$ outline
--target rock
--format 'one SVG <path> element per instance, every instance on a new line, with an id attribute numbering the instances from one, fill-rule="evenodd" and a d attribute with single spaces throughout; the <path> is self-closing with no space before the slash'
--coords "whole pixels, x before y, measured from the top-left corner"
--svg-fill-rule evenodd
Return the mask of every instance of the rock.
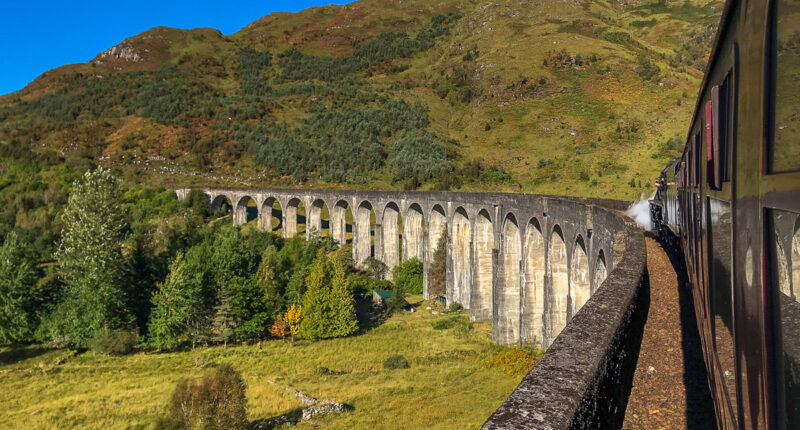
<path id="1" fill-rule="evenodd" d="M 117 45 L 99 54 L 98 58 L 101 59 L 111 57 L 122 59 L 133 62 L 139 62 L 143 61 L 143 59 L 139 52 L 133 48 L 126 46 L 121 45 Z"/>
<path id="2" fill-rule="evenodd" d="M 313 406 L 303 409 L 302 414 L 302 420 L 307 421 L 318 415 L 334 414 L 340 414 L 344 412 L 345 408 L 344 404 L 328 400 L 324 400 L 319 402 Z"/>
<path id="3" fill-rule="evenodd" d="M 655 368 L 652 366 L 648 366 L 647 370 L 647 374 L 651 374 L 655 372 Z"/>

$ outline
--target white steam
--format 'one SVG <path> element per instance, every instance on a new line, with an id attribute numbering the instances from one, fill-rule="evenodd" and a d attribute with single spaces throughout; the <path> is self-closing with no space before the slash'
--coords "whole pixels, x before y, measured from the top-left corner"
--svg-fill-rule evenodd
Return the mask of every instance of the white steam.
<path id="1" fill-rule="evenodd" d="M 650 215 L 649 204 L 649 200 L 655 196 L 655 192 L 648 198 L 642 193 L 640 200 L 631 205 L 626 212 L 627 215 L 636 221 L 636 223 L 646 230 L 651 231 L 653 228 Z"/>

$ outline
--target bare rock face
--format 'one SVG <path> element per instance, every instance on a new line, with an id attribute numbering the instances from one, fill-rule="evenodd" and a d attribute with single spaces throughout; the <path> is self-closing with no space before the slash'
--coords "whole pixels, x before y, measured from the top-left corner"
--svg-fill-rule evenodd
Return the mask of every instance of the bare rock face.
<path id="1" fill-rule="evenodd" d="M 113 47 L 105 51 L 98 55 L 97 59 L 100 60 L 111 57 L 112 58 L 117 58 L 132 62 L 139 62 L 143 61 L 143 58 L 139 52 L 135 49 L 131 47 L 120 45 L 113 46 Z"/>

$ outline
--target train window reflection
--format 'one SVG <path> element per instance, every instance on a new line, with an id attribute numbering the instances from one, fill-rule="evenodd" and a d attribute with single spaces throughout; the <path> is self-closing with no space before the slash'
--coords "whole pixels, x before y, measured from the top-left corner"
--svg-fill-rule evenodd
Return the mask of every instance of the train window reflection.
<path id="1" fill-rule="evenodd" d="M 736 376 L 734 338 L 733 297 L 731 277 L 731 246 L 732 242 L 731 231 L 731 217 L 730 202 L 708 198 L 708 208 L 710 248 L 709 256 L 710 294 L 712 302 L 713 322 L 713 336 L 720 376 L 723 382 L 732 405 L 737 405 Z"/>
<path id="2" fill-rule="evenodd" d="M 777 25 L 777 40 L 775 94 L 775 129 L 774 140 L 769 156 L 769 172 L 784 172 L 800 169 L 800 78 L 797 73 L 800 68 L 800 2 L 796 0 L 778 0 L 777 5 L 776 15 Z"/>
<path id="3" fill-rule="evenodd" d="M 776 292 L 775 308 L 777 334 L 776 353 L 778 368 L 777 382 L 779 386 L 779 418 L 785 428 L 790 428 L 800 422 L 800 369 L 800 300 L 800 243 L 800 214 L 777 210 L 771 210 L 770 215 L 770 228 L 771 259 L 770 263 L 772 284 Z"/>

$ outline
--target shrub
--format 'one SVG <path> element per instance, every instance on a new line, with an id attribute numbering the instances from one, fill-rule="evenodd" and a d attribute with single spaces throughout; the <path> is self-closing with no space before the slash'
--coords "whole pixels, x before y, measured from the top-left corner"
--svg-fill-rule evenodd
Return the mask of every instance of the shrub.
<path id="1" fill-rule="evenodd" d="M 402 369 L 406 369 L 410 367 L 409 363 L 405 357 L 399 354 L 395 354 L 390 356 L 383 361 L 383 368 L 389 370 Z"/>
<path id="2" fill-rule="evenodd" d="M 450 304 L 448 308 L 448 312 L 453 313 L 457 313 L 463 310 L 464 308 L 462 304 L 458 302 L 454 302 Z"/>
<path id="3" fill-rule="evenodd" d="M 437 320 L 432 323 L 432 328 L 436 330 L 440 330 L 453 329 L 459 333 L 467 333 L 473 328 L 473 324 L 465 317 L 449 317 L 451 318 L 441 319 Z"/>
<path id="4" fill-rule="evenodd" d="M 544 350 L 533 349 L 529 348 L 516 348 L 516 347 L 506 352 L 498 355 L 486 361 L 485 366 L 487 368 L 502 367 L 504 372 L 509 375 L 514 375 L 522 373 L 526 374 L 531 371 L 537 361 L 542 357 Z"/>
<path id="5" fill-rule="evenodd" d="M 409 294 L 422 294 L 423 290 L 423 264 L 418 258 L 414 257 L 393 268 L 393 280 L 398 288 Z"/>
<path id="6" fill-rule="evenodd" d="M 228 364 L 222 364 L 199 381 L 184 379 L 178 382 L 167 409 L 167 416 L 160 422 L 158 427 L 165 428 L 208 429 L 246 429 L 248 425 L 246 406 L 246 385 L 240 374 Z"/>
<path id="7" fill-rule="evenodd" d="M 134 349 L 139 340 L 138 334 L 132 330 L 126 330 L 102 330 L 97 333 L 89 343 L 89 347 L 93 352 L 110 355 L 123 355 L 131 353 Z"/>

